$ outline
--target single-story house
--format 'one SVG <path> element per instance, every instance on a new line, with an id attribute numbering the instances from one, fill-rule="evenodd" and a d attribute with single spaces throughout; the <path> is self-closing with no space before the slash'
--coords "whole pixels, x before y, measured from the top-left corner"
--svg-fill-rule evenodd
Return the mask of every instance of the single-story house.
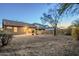
<path id="1" fill-rule="evenodd" d="M 7 30 L 13 33 L 14 34 L 27 34 L 28 35 L 33 33 L 34 31 L 35 33 L 36 26 L 35 26 L 31 24 L 22 22 L 10 20 L 4 19 L 2 21 L 2 26 L 4 30 Z"/>
<path id="2" fill-rule="evenodd" d="M 14 34 L 25 34 L 29 35 L 36 34 L 41 34 L 45 31 L 46 27 L 46 25 L 44 25 L 36 23 L 31 24 L 17 21 L 10 20 L 4 19 L 2 21 L 2 28 L 5 30 L 12 32 Z"/>

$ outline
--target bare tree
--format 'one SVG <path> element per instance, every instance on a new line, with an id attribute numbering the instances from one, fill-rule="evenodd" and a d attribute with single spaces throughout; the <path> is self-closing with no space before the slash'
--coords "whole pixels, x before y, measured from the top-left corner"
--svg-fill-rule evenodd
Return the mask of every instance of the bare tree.
<path id="1" fill-rule="evenodd" d="M 48 13 L 43 13 L 43 16 L 40 18 L 44 21 L 42 22 L 48 22 L 51 26 L 52 24 L 52 26 L 54 29 L 54 36 L 56 36 L 57 26 L 57 25 L 59 22 L 60 17 L 59 12 L 58 14 L 59 9 L 50 9 L 49 8 Z"/>

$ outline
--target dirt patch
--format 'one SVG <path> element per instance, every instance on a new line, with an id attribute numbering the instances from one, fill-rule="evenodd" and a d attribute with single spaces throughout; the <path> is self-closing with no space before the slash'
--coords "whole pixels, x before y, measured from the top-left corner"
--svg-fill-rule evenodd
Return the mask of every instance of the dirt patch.
<path id="1" fill-rule="evenodd" d="M 13 39 L 10 43 L 10 44 L 1 48 L 0 49 L 0 55 L 11 55 L 12 57 L 12 55 L 27 56 L 61 56 L 65 55 L 63 56 L 68 55 L 68 56 L 71 55 L 79 55 L 79 50 L 78 41 L 73 41 L 71 37 L 69 36 L 55 36 L 55 37 L 52 35 L 37 35 L 33 36 L 19 36 L 21 37 L 18 36 L 13 38 Z"/>

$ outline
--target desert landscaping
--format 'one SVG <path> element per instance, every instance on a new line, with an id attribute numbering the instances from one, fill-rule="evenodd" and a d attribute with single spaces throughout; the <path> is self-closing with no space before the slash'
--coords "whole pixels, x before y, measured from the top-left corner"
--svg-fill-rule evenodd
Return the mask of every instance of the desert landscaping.
<path id="1" fill-rule="evenodd" d="M 0 56 L 79 56 L 79 4 L 77 3 L 27 3 L 29 4 L 25 3 L 10 3 L 12 4 L 6 3 L 8 4 L 2 3 L 4 4 L 0 4 L 0 16 L 1 14 L 0 21 Z"/>
<path id="2" fill-rule="evenodd" d="M 10 56 L 64 56 L 62 55 L 67 56 L 72 55 L 70 56 L 75 55 L 79 55 L 79 54 L 78 51 L 79 53 L 78 41 L 76 41 L 72 40 L 72 37 L 70 36 L 66 36 L 62 35 L 64 36 L 60 35 L 55 36 L 51 35 L 34 35 L 36 36 L 28 35 L 30 36 L 22 35 L 17 35 L 13 36 L 13 38 L 11 42 L 6 46 L 0 48 L 0 55 L 8 56 L 12 55 Z"/>

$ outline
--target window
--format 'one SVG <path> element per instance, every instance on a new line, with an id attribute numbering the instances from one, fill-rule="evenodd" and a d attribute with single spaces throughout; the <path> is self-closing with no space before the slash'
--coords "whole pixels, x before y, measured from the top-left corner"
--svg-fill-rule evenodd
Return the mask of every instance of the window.
<path id="1" fill-rule="evenodd" d="M 13 28 L 8 26 L 7 29 L 11 29 Z"/>
<path id="2" fill-rule="evenodd" d="M 17 27 L 14 27 L 14 32 L 17 32 Z"/>
<path id="3" fill-rule="evenodd" d="M 24 27 L 24 32 L 28 31 L 27 30 L 27 27 Z"/>

